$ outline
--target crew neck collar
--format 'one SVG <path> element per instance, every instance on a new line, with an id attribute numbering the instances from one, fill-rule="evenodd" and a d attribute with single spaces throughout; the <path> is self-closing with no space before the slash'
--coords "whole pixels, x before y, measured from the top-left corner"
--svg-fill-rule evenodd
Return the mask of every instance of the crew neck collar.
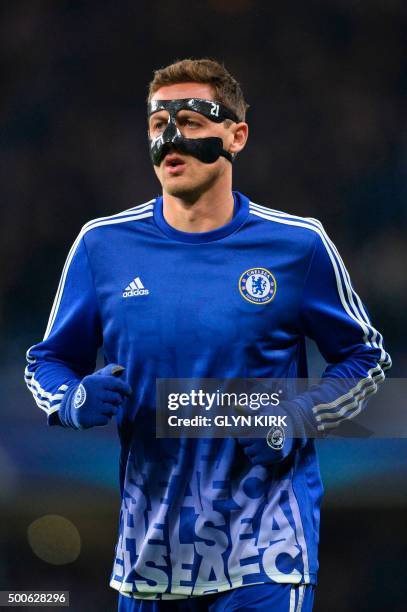
<path id="1" fill-rule="evenodd" d="M 168 224 L 163 215 L 163 196 L 157 197 L 154 207 L 154 218 L 156 223 L 163 233 L 175 240 L 193 244 L 209 242 L 221 239 L 229 235 L 238 229 L 246 219 L 249 213 L 249 199 L 241 193 L 233 191 L 234 203 L 234 210 L 233 217 L 230 222 L 213 230 L 205 232 L 186 232 L 179 230 Z"/>

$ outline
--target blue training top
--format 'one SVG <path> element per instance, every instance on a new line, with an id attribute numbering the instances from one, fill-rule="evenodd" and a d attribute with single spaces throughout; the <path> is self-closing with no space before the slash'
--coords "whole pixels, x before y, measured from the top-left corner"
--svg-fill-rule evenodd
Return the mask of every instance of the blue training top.
<path id="1" fill-rule="evenodd" d="M 290 378 L 307 376 L 305 336 L 314 339 L 328 364 L 320 384 L 296 398 L 321 432 L 335 426 L 359 412 L 367 395 L 375 391 L 391 361 L 383 346 L 381 335 L 372 327 L 362 302 L 354 290 L 339 254 L 318 220 L 285 214 L 251 202 L 236 191 L 234 216 L 228 224 L 209 232 L 187 234 L 168 225 L 163 216 L 161 197 L 118 214 L 91 221 L 84 226 L 68 255 L 43 341 L 30 348 L 27 354 L 26 382 L 40 408 L 46 412 L 49 424 L 59 424 L 58 411 L 64 392 L 94 370 L 98 347 L 103 346 L 106 363 L 117 363 L 126 367 L 126 377 L 134 392 L 119 413 L 117 423 L 121 443 L 120 482 L 122 497 L 119 534 L 110 585 L 121 592 L 144 598 L 174 598 L 209 593 L 261 582 L 316 583 L 319 512 L 322 489 L 314 440 L 305 441 L 289 460 L 269 468 L 252 466 L 235 439 L 155 439 L 155 391 L 157 378 L 215 377 Z M 340 398 L 325 377 L 355 379 L 359 382 Z"/>

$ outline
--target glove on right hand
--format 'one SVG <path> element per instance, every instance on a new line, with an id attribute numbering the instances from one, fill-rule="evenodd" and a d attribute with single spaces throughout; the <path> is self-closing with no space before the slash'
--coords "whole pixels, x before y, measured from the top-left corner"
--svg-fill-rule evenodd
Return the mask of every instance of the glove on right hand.
<path id="1" fill-rule="evenodd" d="M 64 426 L 76 429 L 85 429 L 95 426 L 102 426 L 107 424 L 112 416 L 116 415 L 125 398 L 131 395 L 132 391 L 130 386 L 124 381 L 118 378 L 126 369 L 116 364 L 110 364 L 91 375 L 85 376 L 80 383 L 72 386 L 65 394 L 59 410 L 59 419 Z"/>

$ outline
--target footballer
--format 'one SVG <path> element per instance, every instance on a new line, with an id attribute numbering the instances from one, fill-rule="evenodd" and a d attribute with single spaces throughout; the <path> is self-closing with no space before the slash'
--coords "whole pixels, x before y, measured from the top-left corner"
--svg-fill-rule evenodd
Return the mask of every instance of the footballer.
<path id="1" fill-rule="evenodd" d="M 27 351 L 26 382 L 38 406 L 46 413 L 48 424 L 80 430 L 106 424 L 115 417 L 121 445 L 120 468 L 121 508 L 119 530 L 110 583 L 118 592 L 119 612 L 174 610 L 268 610 L 283 612 L 312 611 L 318 568 L 319 513 L 322 491 L 314 438 L 352 418 L 364 407 L 366 397 L 376 391 L 391 363 L 380 334 L 372 325 L 362 301 L 355 292 L 340 255 L 318 220 L 288 214 L 257 203 L 232 188 L 233 163 L 247 143 L 246 103 L 239 84 L 220 63 L 207 59 L 185 59 L 156 71 L 149 88 L 147 111 L 149 149 L 153 167 L 162 188 L 162 195 L 120 213 L 90 221 L 82 229 L 68 254 L 43 340 Z M 306 378 L 307 372 L 305 338 L 313 338 L 328 365 L 319 383 L 286 402 L 296 435 L 285 439 L 278 431 L 262 438 L 156 438 L 156 380 L 164 378 Z M 103 347 L 105 368 L 94 372 L 98 347 Z M 354 380 L 341 394 L 331 380 Z"/>

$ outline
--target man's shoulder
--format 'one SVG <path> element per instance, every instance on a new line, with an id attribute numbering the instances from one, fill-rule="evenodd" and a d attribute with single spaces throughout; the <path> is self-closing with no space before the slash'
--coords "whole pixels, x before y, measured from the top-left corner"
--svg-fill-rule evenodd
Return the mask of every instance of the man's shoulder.
<path id="1" fill-rule="evenodd" d="M 80 234 L 82 237 L 91 233 L 95 235 L 95 230 L 103 231 L 103 228 L 107 228 L 111 229 L 117 227 L 121 227 L 127 223 L 141 221 L 153 216 L 154 206 L 156 198 L 153 199 L 120 212 L 110 215 L 93 219 L 87 222 L 82 228 Z"/>
<path id="2" fill-rule="evenodd" d="M 266 225 L 268 222 L 272 225 L 281 225 L 290 228 L 298 228 L 317 233 L 323 229 L 322 222 L 318 219 L 313 217 L 309 217 L 292 214 L 250 201 L 249 202 L 249 209 L 251 214 L 264 221 Z"/>
<path id="3" fill-rule="evenodd" d="M 314 242 L 317 235 L 322 236 L 325 232 L 322 224 L 319 219 L 292 214 L 250 201 L 249 206 L 250 216 L 258 221 L 264 231 L 270 230 L 274 234 L 276 233 L 287 238 L 297 240 L 302 237 L 306 242 Z"/>

